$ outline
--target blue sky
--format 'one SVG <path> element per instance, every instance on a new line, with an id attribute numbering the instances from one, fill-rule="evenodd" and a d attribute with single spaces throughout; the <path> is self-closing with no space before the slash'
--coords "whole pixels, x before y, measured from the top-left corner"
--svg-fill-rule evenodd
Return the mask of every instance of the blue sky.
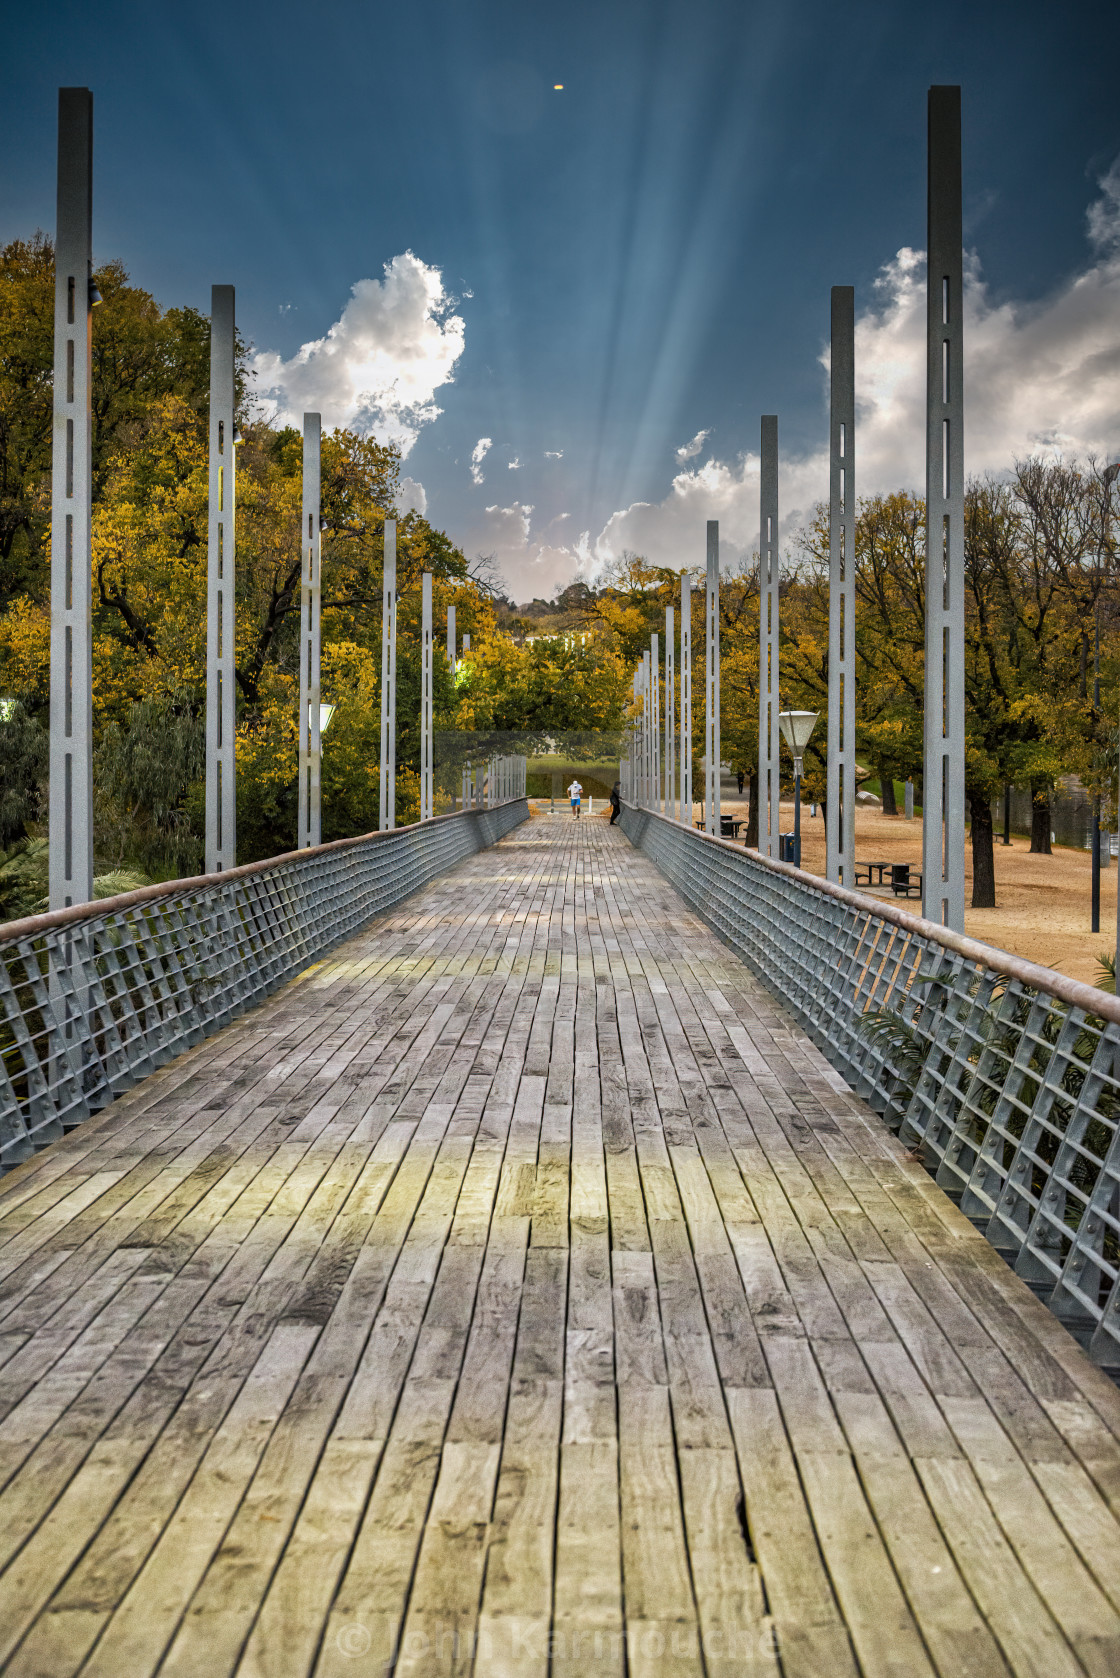
<path id="1" fill-rule="evenodd" d="M 20 5 L 4 0 L 0 116 L 4 154 L 0 238 L 53 226 L 55 89 L 83 83 L 95 91 L 95 252 L 117 257 L 162 301 L 207 305 L 212 281 L 236 284 L 239 323 L 262 353 L 260 384 L 295 409 L 314 405 L 411 441 L 404 471 L 423 490 L 429 515 L 469 551 L 496 551 L 518 598 L 542 592 L 631 545 L 680 564 L 702 556 L 705 515 L 722 518 L 728 555 L 750 552 L 759 414 L 779 412 L 790 530 L 827 488 L 821 469 L 829 286 L 854 283 L 861 319 L 864 489 L 923 479 L 913 367 L 922 273 L 910 256 L 924 246 L 925 88 L 935 80 L 963 84 L 966 241 L 974 256 L 970 463 L 981 470 L 1032 446 L 1120 449 L 1120 173 L 1108 175 L 1120 153 L 1120 9 L 1114 5 L 783 5 L 721 0 L 412 4 Z M 292 361 L 342 320 L 327 351 Z M 473 476 L 470 454 L 491 439 Z"/>

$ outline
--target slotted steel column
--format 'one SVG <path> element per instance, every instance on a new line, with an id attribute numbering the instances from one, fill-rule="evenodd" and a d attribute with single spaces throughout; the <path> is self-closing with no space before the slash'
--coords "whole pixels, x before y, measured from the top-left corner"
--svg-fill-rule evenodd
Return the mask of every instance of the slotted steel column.
<path id="1" fill-rule="evenodd" d="M 430 820 L 434 814 L 433 749 L 432 669 L 433 661 L 433 627 L 432 574 L 426 571 L 422 575 L 422 633 L 420 743 L 421 748 L 420 789 L 420 821 Z"/>
<path id="2" fill-rule="evenodd" d="M 212 289 L 210 383 L 207 654 L 205 867 L 208 873 L 236 867 L 236 757 L 235 434 L 235 287 L 215 284 Z"/>
<path id="3" fill-rule="evenodd" d="M 681 572 L 681 742 L 680 748 L 681 770 L 681 822 L 690 827 L 692 822 L 693 796 L 692 776 L 693 762 L 692 718 L 692 635 L 691 582 L 687 572 Z"/>
<path id="4" fill-rule="evenodd" d="M 854 890 L 855 704 L 855 542 L 856 508 L 854 474 L 854 288 L 837 286 L 831 290 L 831 390 L 830 441 L 828 741 L 826 811 L 826 878 Z"/>
<path id="5" fill-rule="evenodd" d="M 651 635 L 650 652 L 651 689 L 651 712 L 650 719 L 651 733 L 652 807 L 660 811 L 661 803 L 660 717 L 660 654 L 658 634 L 654 631 Z"/>
<path id="6" fill-rule="evenodd" d="M 674 607 L 666 607 L 665 636 L 666 649 L 665 664 L 665 714 L 664 731 L 666 816 L 670 819 L 676 819 L 675 744 L 674 738 L 675 718 L 675 638 Z"/>
<path id="7" fill-rule="evenodd" d="M 778 416 L 768 415 L 761 419 L 760 568 L 759 782 L 758 846 L 762 853 L 778 859 L 780 826 L 779 677 L 779 591 Z"/>
<path id="8" fill-rule="evenodd" d="M 384 529 L 382 624 L 381 707 L 379 814 L 379 828 L 383 831 L 395 828 L 395 757 L 396 735 L 395 708 L 397 608 L 396 595 L 396 522 L 386 519 Z"/>
<path id="9" fill-rule="evenodd" d="M 91 301 L 92 279 L 92 96 L 87 88 L 59 89 L 55 277 L 51 578 L 49 817 L 49 903 L 52 911 L 91 900 L 93 873 L 92 802 L 91 513 Z"/>
<path id="10" fill-rule="evenodd" d="M 927 337 L 925 722 L 923 805 L 923 913 L 930 920 L 964 932 L 964 514 L 961 136 L 961 100 L 958 86 L 932 86 L 928 98 L 928 212 Z"/>
<path id="11" fill-rule="evenodd" d="M 720 636 L 719 613 L 719 521 L 709 520 L 707 524 L 707 555 L 705 609 L 706 635 L 706 686 L 705 741 L 707 758 L 705 800 L 705 819 L 707 831 L 718 836 L 720 832 L 720 764 L 721 750 L 720 727 Z"/>
<path id="12" fill-rule="evenodd" d="M 321 415 L 305 412 L 303 435 L 302 566 L 300 656 L 299 770 L 298 848 L 321 844 L 320 630 L 321 600 L 320 568 L 321 548 L 320 510 L 321 492 Z"/>

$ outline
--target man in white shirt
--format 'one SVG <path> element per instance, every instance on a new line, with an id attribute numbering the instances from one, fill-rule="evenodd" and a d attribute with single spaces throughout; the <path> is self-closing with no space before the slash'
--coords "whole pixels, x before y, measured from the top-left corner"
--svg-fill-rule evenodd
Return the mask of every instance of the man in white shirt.
<path id="1" fill-rule="evenodd" d="M 577 820 L 580 815 L 582 787 L 576 778 L 567 789 L 569 794 L 573 815 Z"/>

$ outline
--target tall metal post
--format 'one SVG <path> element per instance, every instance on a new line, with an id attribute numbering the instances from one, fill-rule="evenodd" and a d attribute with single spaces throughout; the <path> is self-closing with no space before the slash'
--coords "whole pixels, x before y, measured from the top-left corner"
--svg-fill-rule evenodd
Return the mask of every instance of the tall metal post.
<path id="1" fill-rule="evenodd" d="M 422 630 L 420 743 L 421 747 L 420 790 L 420 821 L 430 820 L 434 814 L 433 746 L 433 629 L 432 574 L 426 571 L 422 575 Z"/>
<path id="2" fill-rule="evenodd" d="M 674 607 L 666 607 L 665 637 L 666 645 L 665 672 L 665 724 L 664 731 L 666 816 L 672 820 L 676 819 L 675 744 L 674 738 L 675 720 L 675 640 Z"/>
<path id="3" fill-rule="evenodd" d="M 705 606 L 706 640 L 706 688 L 705 737 L 706 755 L 705 819 L 707 831 L 718 836 L 721 830 L 720 789 L 721 740 L 720 735 L 720 635 L 719 612 L 719 521 L 709 520 L 707 524 L 707 554 Z"/>
<path id="4" fill-rule="evenodd" d="M 923 804 L 923 914 L 929 919 L 964 932 L 964 514 L 961 133 L 961 100 L 958 86 L 932 86 L 928 98 L 928 209 L 927 334 L 925 722 Z"/>
<path id="5" fill-rule="evenodd" d="M 650 660 L 651 682 L 651 735 L 652 807 L 659 812 L 661 805 L 660 716 L 660 654 L 658 634 L 654 631 L 651 635 Z"/>
<path id="6" fill-rule="evenodd" d="M 384 529 L 382 627 L 380 774 L 379 803 L 379 830 L 395 829 L 395 766 L 396 726 L 395 713 L 397 604 L 396 597 L 396 522 L 386 519 Z"/>
<path id="7" fill-rule="evenodd" d="M 52 477 L 49 826 L 49 901 L 52 911 L 91 900 L 93 887 L 92 790 L 91 519 L 91 302 L 92 280 L 92 96 L 87 88 L 59 89 L 55 287 Z"/>
<path id="8" fill-rule="evenodd" d="M 300 663 L 298 849 L 321 844 L 320 629 L 321 605 L 320 563 L 321 551 L 320 503 L 321 499 L 321 415 L 305 412 L 303 438 L 302 558 Z"/>
<path id="9" fill-rule="evenodd" d="M 449 670 L 453 681 L 455 676 L 457 657 L 456 620 L 456 606 L 452 603 L 447 606 L 447 658 Z"/>
<path id="10" fill-rule="evenodd" d="M 854 889 L 855 729 L 855 536 L 856 514 L 854 471 L 854 288 L 837 286 L 831 290 L 831 353 L 828 720 L 826 816 L 826 878 Z"/>
<path id="11" fill-rule="evenodd" d="M 693 767 L 692 710 L 692 619 L 690 578 L 686 570 L 681 577 L 681 733 L 681 821 L 687 826 L 692 826 L 693 794 L 692 775 Z"/>
<path id="12" fill-rule="evenodd" d="M 236 732 L 235 497 L 235 293 L 233 285 L 212 286 L 210 382 L 207 646 L 205 867 L 208 874 L 236 866 Z"/>
<path id="13" fill-rule="evenodd" d="M 779 587 L 778 416 L 766 415 L 761 420 L 760 566 L 759 775 L 758 845 L 760 853 L 778 859 L 780 826 L 779 675 Z"/>

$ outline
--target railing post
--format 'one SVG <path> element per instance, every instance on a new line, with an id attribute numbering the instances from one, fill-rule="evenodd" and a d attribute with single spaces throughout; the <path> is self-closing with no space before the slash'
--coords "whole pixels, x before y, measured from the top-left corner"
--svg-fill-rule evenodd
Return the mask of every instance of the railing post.
<path id="1" fill-rule="evenodd" d="M 235 287 L 215 284 L 212 289 L 210 383 L 206 745 L 205 842 L 206 872 L 217 872 L 236 866 L 236 632 L 235 559 L 236 537 L 235 474 Z"/>
<path id="2" fill-rule="evenodd" d="M 305 413 L 303 434 L 302 567 L 300 649 L 298 849 L 321 844 L 321 783 L 320 690 L 321 544 L 321 416 L 317 413 Z"/>
<path id="3" fill-rule="evenodd" d="M 456 618 L 456 606 L 452 603 L 447 606 L 447 657 L 450 674 L 453 682 L 455 678 L 457 657 Z"/>
<path id="4" fill-rule="evenodd" d="M 855 726 L 855 537 L 856 507 L 854 473 L 854 288 L 836 286 L 831 291 L 831 381 L 830 444 L 828 737 L 826 812 L 826 878 L 854 890 Z"/>
<path id="5" fill-rule="evenodd" d="M 719 611 L 719 521 L 709 520 L 707 525 L 705 617 L 706 627 L 706 695 L 705 740 L 707 758 L 705 800 L 705 820 L 708 833 L 718 836 L 721 830 L 720 811 L 720 634 Z"/>
<path id="6" fill-rule="evenodd" d="M 381 710 L 379 813 L 379 827 L 382 831 L 395 829 L 395 706 L 397 609 L 396 592 L 396 522 L 386 519 L 384 527 L 382 625 Z"/>
<path id="7" fill-rule="evenodd" d="M 758 844 L 760 852 L 777 860 L 779 853 L 780 815 L 779 684 L 779 576 L 778 416 L 768 415 L 761 419 L 760 560 L 759 786 Z"/>
<path id="8" fill-rule="evenodd" d="M 928 95 L 928 175 L 925 726 L 923 784 L 923 910 L 925 917 L 962 933 L 964 929 L 964 772 L 964 513 L 961 138 L 961 94 L 958 86 L 932 86 Z"/>
<path id="9" fill-rule="evenodd" d="M 87 88 L 59 89 L 55 274 L 51 574 L 49 832 L 49 901 L 52 911 L 91 900 L 93 873 L 92 801 L 91 506 L 91 428 L 92 186 L 93 100 Z"/>

